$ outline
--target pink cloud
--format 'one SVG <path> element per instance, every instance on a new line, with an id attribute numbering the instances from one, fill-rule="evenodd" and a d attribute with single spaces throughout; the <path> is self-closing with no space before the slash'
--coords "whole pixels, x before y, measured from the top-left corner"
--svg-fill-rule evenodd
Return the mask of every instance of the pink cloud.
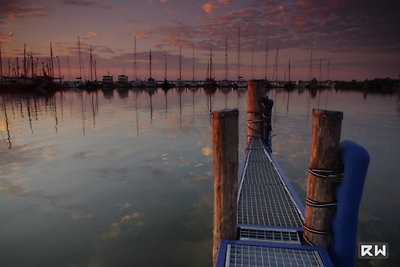
<path id="1" fill-rule="evenodd" d="M 93 32 L 91 31 L 87 33 L 87 37 L 89 38 L 93 38 L 97 36 L 97 32 Z"/>
<path id="2" fill-rule="evenodd" d="M 202 9 L 205 13 L 209 14 L 213 12 L 217 7 L 213 2 L 208 2 L 204 4 L 203 3 Z"/>
<path id="3" fill-rule="evenodd" d="M 159 2 L 160 4 L 164 4 L 170 1 L 168 0 L 161 0 L 157 1 L 153 0 L 147 0 L 147 5 L 152 6 L 155 4 L 157 4 Z"/>
<path id="4" fill-rule="evenodd" d="M 139 31 L 135 32 L 135 35 L 138 37 L 136 38 L 144 39 L 148 38 L 150 36 L 150 32 L 148 31 L 142 30 L 144 31 Z"/>
<path id="5" fill-rule="evenodd" d="M 231 1 L 229 0 L 218 0 L 219 3 L 225 5 L 226 6 L 231 4 Z"/>

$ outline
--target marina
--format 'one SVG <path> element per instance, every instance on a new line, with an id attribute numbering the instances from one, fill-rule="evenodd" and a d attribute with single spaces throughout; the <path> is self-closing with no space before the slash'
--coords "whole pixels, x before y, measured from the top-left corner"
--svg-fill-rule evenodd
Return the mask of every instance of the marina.
<path id="1" fill-rule="evenodd" d="M 332 267 L 400 267 L 400 235 L 397 230 L 400 223 L 398 194 L 400 146 L 400 46 L 398 20 L 399 1 L 365 1 L 362 5 L 351 1 L 318 1 L 146 0 L 142 1 L 70 0 L 57 1 L 31 0 L 3 1 L 0 18 L 0 266 L 13 267 L 203 266 L 224 267 L 305 266 Z"/>

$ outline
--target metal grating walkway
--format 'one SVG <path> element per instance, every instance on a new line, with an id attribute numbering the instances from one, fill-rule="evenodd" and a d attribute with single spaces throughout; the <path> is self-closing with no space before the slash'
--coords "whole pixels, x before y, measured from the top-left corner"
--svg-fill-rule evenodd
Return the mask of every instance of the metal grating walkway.
<path id="1" fill-rule="evenodd" d="M 269 152 L 260 139 L 252 139 L 248 147 L 240 181 L 237 205 L 239 240 L 221 240 L 216 267 L 248 267 L 275 266 L 308 267 L 334 267 L 325 248 L 303 245 L 301 237 L 304 219 L 299 205 L 301 205 L 293 192 L 289 190 L 290 186 L 281 173 L 277 164 L 272 158 Z"/>
<path id="2" fill-rule="evenodd" d="M 239 244 L 229 244 L 227 250 L 228 259 L 225 264 L 225 267 L 236 267 L 249 266 L 253 267 L 272 266 L 312 267 L 320 267 L 325 266 L 318 251 L 273 247 L 268 247 Z"/>
<path id="3" fill-rule="evenodd" d="M 276 169 L 268 153 L 264 147 L 260 139 L 252 139 L 248 149 L 247 157 L 239 190 L 238 205 L 238 224 L 254 225 L 259 226 L 281 227 L 302 228 L 303 224 L 303 218 L 301 213 L 297 207 L 282 179 L 279 173 Z"/>
<path id="4" fill-rule="evenodd" d="M 298 233 L 296 230 L 282 229 L 268 229 L 264 228 L 246 227 L 240 227 L 239 232 L 240 240 L 266 241 L 267 242 L 280 242 L 296 244 L 301 244 L 300 238 Z"/>

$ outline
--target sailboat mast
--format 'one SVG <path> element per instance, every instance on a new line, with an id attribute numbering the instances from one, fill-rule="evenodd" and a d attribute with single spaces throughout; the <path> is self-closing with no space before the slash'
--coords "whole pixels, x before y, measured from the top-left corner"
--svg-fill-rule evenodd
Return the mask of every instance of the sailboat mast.
<path id="1" fill-rule="evenodd" d="M 291 79 L 291 62 L 289 58 L 288 74 L 288 80 L 290 83 Z"/>
<path id="2" fill-rule="evenodd" d="M 52 43 L 50 41 L 50 65 L 51 71 L 50 69 L 49 74 L 51 73 L 51 77 L 54 78 L 54 67 L 53 54 Z"/>
<path id="3" fill-rule="evenodd" d="M 3 68 L 2 57 L 1 42 L 0 40 L 0 76 L 3 76 Z"/>
<path id="4" fill-rule="evenodd" d="M 322 77 L 322 59 L 320 58 L 319 73 L 319 82 L 321 82 L 321 77 L 322 79 L 321 75 Z"/>
<path id="5" fill-rule="evenodd" d="M 279 51 L 279 47 L 277 47 L 276 56 L 276 80 L 278 80 L 278 65 Z"/>
<path id="6" fill-rule="evenodd" d="M 24 77 L 27 77 L 27 66 L 26 51 L 26 44 L 24 44 L 24 64 L 23 62 L 24 66 Z"/>
<path id="7" fill-rule="evenodd" d="M 136 46 L 136 34 L 134 37 L 134 76 L 136 80 L 137 78 L 137 61 Z"/>
<path id="8" fill-rule="evenodd" d="M 210 48 L 210 63 L 209 74 L 209 78 L 212 79 L 213 68 L 212 65 L 212 48 Z"/>
<path id="9" fill-rule="evenodd" d="M 267 70 L 268 72 L 268 38 L 267 40 L 266 45 L 266 49 L 265 64 L 265 79 L 267 79 L 268 74 Z"/>
<path id="10" fill-rule="evenodd" d="M 179 51 L 179 80 L 181 80 L 182 76 L 181 78 L 182 64 L 182 59 L 181 50 L 181 46 L 180 44 Z"/>
<path id="11" fill-rule="evenodd" d="M 94 59 L 94 71 L 95 81 L 97 81 L 97 70 L 96 59 Z"/>
<path id="12" fill-rule="evenodd" d="M 164 67 L 165 70 L 164 77 L 165 82 L 167 79 L 167 56 L 168 55 L 164 54 L 165 63 L 164 65 L 165 69 Z"/>
<path id="13" fill-rule="evenodd" d="M 82 79 L 82 65 L 81 52 L 80 39 L 78 35 L 78 51 L 79 63 L 79 67 L 80 79 Z"/>
<path id="14" fill-rule="evenodd" d="M 328 65 L 327 76 L 327 80 L 330 81 L 330 62 L 328 59 Z"/>
<path id="15" fill-rule="evenodd" d="M 239 81 L 241 77 L 240 76 L 240 26 L 238 26 L 238 57 L 237 61 L 238 61 L 237 65 L 238 79 Z"/>
<path id="16" fill-rule="evenodd" d="M 206 79 L 209 79 L 210 75 L 209 76 L 210 70 L 210 60 L 208 60 L 207 65 L 207 70 Z"/>
<path id="17" fill-rule="evenodd" d="M 16 57 L 16 69 L 17 67 L 16 72 L 16 77 L 17 77 L 21 76 L 19 74 L 19 59 L 20 58 Z"/>
<path id="18" fill-rule="evenodd" d="M 279 47 L 277 47 L 276 51 L 275 64 L 273 73 L 273 77 L 274 81 L 277 81 L 278 79 L 278 61 Z"/>
<path id="19" fill-rule="evenodd" d="M 152 54 L 150 49 L 149 59 L 149 63 L 150 67 L 149 65 L 150 74 L 150 78 L 152 78 Z"/>
<path id="20" fill-rule="evenodd" d="M 31 60 L 30 64 L 31 62 L 31 78 L 35 77 L 34 76 L 34 63 L 33 52 L 31 52 L 31 57 L 30 62 Z"/>
<path id="21" fill-rule="evenodd" d="M 313 51 L 311 48 L 310 60 L 310 64 L 309 77 L 310 84 L 311 86 L 312 74 L 312 69 L 313 55 Z"/>
<path id="22" fill-rule="evenodd" d="M 90 80 L 92 83 L 93 79 L 93 63 L 92 50 L 92 46 L 90 46 L 90 63 L 89 61 L 90 65 Z"/>
<path id="23" fill-rule="evenodd" d="M 227 47 L 227 37 L 225 40 L 225 80 L 229 79 L 228 78 L 228 62 Z"/>
<path id="24" fill-rule="evenodd" d="M 70 82 L 72 78 L 71 75 L 70 64 L 69 59 L 69 55 L 67 55 L 67 63 L 68 75 L 68 79 Z"/>
<path id="25" fill-rule="evenodd" d="M 193 42 L 192 60 L 192 79 L 194 82 L 195 78 L 194 74 L 195 70 L 195 61 L 194 57 L 195 53 L 195 46 Z"/>
<path id="26" fill-rule="evenodd" d="M 58 68 L 59 81 L 61 84 L 61 72 L 60 61 L 58 56 L 56 56 L 57 60 Z"/>

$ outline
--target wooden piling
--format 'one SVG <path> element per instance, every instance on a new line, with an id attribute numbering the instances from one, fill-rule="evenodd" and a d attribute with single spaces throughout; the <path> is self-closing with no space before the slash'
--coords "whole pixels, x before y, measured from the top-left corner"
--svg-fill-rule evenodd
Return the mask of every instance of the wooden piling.
<path id="1" fill-rule="evenodd" d="M 312 138 L 309 168 L 309 172 L 307 182 L 307 193 L 305 211 L 304 236 L 305 240 L 311 244 L 329 248 L 331 237 L 331 221 L 336 208 L 335 191 L 336 184 L 342 171 L 339 148 L 341 131 L 341 124 L 343 117 L 343 113 L 341 112 L 313 109 L 313 115 Z"/>
<path id="2" fill-rule="evenodd" d="M 261 138 L 263 135 L 262 107 L 261 103 L 262 99 L 265 94 L 265 80 L 248 80 L 247 97 L 247 142 L 249 142 L 251 138 L 255 137 L 256 138 Z"/>
<path id="3" fill-rule="evenodd" d="M 238 109 L 232 110 L 225 110 L 217 112 L 212 112 L 212 135 L 214 175 L 214 215 L 213 238 L 213 266 L 215 266 L 220 242 L 223 239 L 233 240 L 237 239 L 237 208 L 238 176 Z"/>

